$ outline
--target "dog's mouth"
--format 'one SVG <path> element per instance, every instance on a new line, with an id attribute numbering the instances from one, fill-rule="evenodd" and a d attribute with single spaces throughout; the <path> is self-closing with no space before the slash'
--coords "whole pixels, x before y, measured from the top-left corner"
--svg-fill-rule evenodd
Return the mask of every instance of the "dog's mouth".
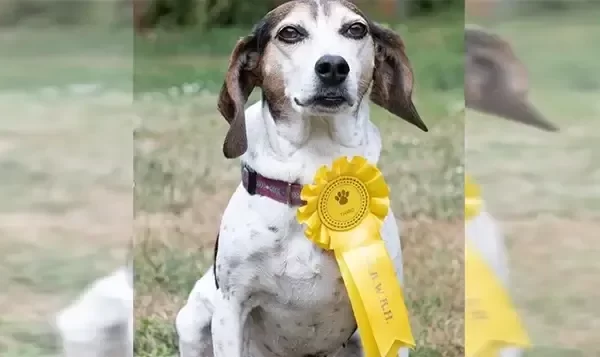
<path id="1" fill-rule="evenodd" d="M 330 93 L 319 93 L 315 95 L 304 101 L 294 97 L 294 101 L 298 106 L 305 107 L 310 107 L 327 112 L 333 112 L 339 109 L 344 106 L 352 106 L 353 102 L 351 98 L 346 93 L 338 92 L 334 92 Z"/>

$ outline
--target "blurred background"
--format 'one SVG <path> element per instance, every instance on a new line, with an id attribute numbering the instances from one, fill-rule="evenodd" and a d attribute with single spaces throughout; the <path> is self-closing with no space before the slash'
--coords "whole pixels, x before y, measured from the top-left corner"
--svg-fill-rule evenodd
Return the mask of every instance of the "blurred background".
<path id="1" fill-rule="evenodd" d="M 120 10 L 111 6 L 117 2 L 103 1 L 20 1 L 2 0 L 0 4 L 0 235 L 0 357 L 47 357 L 59 355 L 59 347 L 52 328 L 55 313 L 69 304 L 91 283 L 124 263 L 132 236 L 133 126 L 136 116 L 132 107 L 133 69 L 133 31 L 131 11 L 124 1 Z"/>
<path id="2" fill-rule="evenodd" d="M 481 25 L 502 37 L 528 69 L 529 98 L 545 117 L 560 128 L 560 132 L 550 133 L 468 110 L 465 129 L 466 145 L 465 161 L 467 170 L 481 186 L 488 211 L 499 221 L 500 227 L 505 234 L 510 270 L 512 293 L 534 346 L 525 356 L 595 356 L 600 354 L 596 331 L 600 325 L 600 310 L 595 302 L 599 296 L 596 288 L 600 283 L 600 239 L 600 193 L 598 186 L 600 175 L 599 145 L 600 110 L 600 64 L 595 60 L 600 54 L 600 21 L 600 3 L 596 1 L 498 1 L 493 2 L 467 1 L 467 21 Z M 514 77 L 515 82 L 528 79 Z"/>
<path id="3" fill-rule="evenodd" d="M 173 317 L 210 261 L 221 214 L 239 179 L 237 161 L 225 161 L 220 150 L 227 125 L 216 111 L 216 99 L 234 42 L 277 2 L 262 0 L 3 0 L 0 4 L 0 198 L 0 287 L 0 355 L 10 357 L 57 356 L 57 347 L 50 329 L 51 315 L 74 299 L 88 283 L 120 266 L 125 260 L 127 243 L 135 235 L 136 303 L 136 357 L 176 356 Z M 509 235 L 516 293 L 535 340 L 552 347 L 546 350 L 563 355 L 565 346 L 592 345 L 592 322 L 583 314 L 594 309 L 582 302 L 592 297 L 593 237 L 600 200 L 592 184 L 600 175 L 590 148 L 597 138 L 593 120 L 599 111 L 596 51 L 591 44 L 599 42 L 595 1 L 515 1 L 477 2 L 477 11 L 468 14 L 469 19 L 494 27 L 511 39 L 529 67 L 540 105 L 567 133 L 543 134 L 492 118 L 470 115 L 465 129 L 463 95 L 463 51 L 464 2 L 456 0 L 373 1 L 359 3 L 370 16 L 394 28 L 403 36 L 416 75 L 415 104 L 432 131 L 424 134 L 375 107 L 371 116 L 385 135 L 382 168 L 392 188 L 394 209 L 402 227 L 407 301 L 417 345 L 416 357 L 463 356 L 463 165 L 480 181 L 492 212 L 500 217 Z M 571 285 L 556 294 L 555 286 L 566 283 L 553 273 L 560 267 Z M 468 144 L 464 152 L 465 130 Z"/>

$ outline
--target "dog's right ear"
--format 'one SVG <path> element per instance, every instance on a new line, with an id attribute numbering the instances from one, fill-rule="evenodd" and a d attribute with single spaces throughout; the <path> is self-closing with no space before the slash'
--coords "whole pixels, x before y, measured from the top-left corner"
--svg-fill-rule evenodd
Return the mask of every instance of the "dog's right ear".
<path id="1" fill-rule="evenodd" d="M 226 158 L 236 158 L 244 154 L 248 147 L 245 118 L 245 105 L 253 89 L 260 84 L 259 61 L 260 56 L 258 39 L 256 33 L 245 37 L 238 41 L 231 55 L 226 77 L 220 92 L 218 102 L 218 110 L 230 125 L 223 144 L 223 152 Z"/>
<path id="2" fill-rule="evenodd" d="M 405 52 L 405 46 L 400 36 L 393 31 L 375 23 L 370 23 L 371 32 L 375 45 L 375 69 L 373 75 L 373 84 L 370 97 L 373 102 L 395 115 L 416 126 L 424 131 L 428 131 L 427 127 L 420 117 L 412 101 L 412 93 L 414 81 L 412 68 Z"/>

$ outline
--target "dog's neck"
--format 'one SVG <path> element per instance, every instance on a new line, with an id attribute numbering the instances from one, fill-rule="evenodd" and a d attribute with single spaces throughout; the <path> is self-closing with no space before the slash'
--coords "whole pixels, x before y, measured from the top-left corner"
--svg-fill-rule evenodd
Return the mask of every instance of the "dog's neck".
<path id="1" fill-rule="evenodd" d="M 247 110 L 247 131 L 249 139 L 249 147 L 241 160 L 264 177 L 289 182 L 295 182 L 304 184 L 312 182 L 315 172 L 323 165 L 329 165 L 339 156 L 363 156 L 373 163 L 377 163 L 381 148 L 379 132 L 369 119 L 369 102 L 364 99 L 352 113 L 328 117 L 308 117 L 295 113 L 275 118 L 265 103 L 258 102 Z"/>
<path id="2" fill-rule="evenodd" d="M 274 117 L 265 102 L 262 106 L 262 115 L 267 133 L 267 138 L 272 149 L 276 155 L 282 158 L 289 157 L 307 144 L 312 135 L 328 136 L 332 143 L 348 148 L 357 147 L 363 143 L 365 134 L 365 126 L 369 118 L 369 100 L 362 100 L 352 112 L 344 113 L 328 116 L 307 115 L 296 112 L 284 113 L 285 117 L 279 118 Z"/>

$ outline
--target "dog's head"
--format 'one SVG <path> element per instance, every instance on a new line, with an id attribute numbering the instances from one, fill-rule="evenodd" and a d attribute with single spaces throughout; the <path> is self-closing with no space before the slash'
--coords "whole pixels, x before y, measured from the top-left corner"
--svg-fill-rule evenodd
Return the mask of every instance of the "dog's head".
<path id="1" fill-rule="evenodd" d="M 498 36 L 487 32 L 477 26 L 467 26 L 465 30 L 466 59 L 465 68 L 465 101 L 467 107 L 486 113 L 532 126 L 548 131 L 558 131 L 557 127 L 546 119 L 531 103 L 528 98 L 529 85 L 526 67 L 514 54 L 509 44 Z"/>
<path id="2" fill-rule="evenodd" d="M 427 132 L 426 127 L 412 102 L 413 73 L 404 49 L 403 41 L 397 34 L 368 20 L 356 6 L 346 0 L 295 0 L 287 2 L 268 13 L 255 27 L 251 34 L 238 41 L 231 55 L 228 71 L 220 95 L 218 108 L 230 125 L 222 150 L 227 158 L 234 158 L 243 154 L 247 148 L 244 106 L 253 89 L 260 86 L 266 104 L 276 120 L 285 120 L 293 114 L 298 114 L 302 117 L 319 116 L 323 117 L 355 112 L 367 94 L 373 102 Z"/>

